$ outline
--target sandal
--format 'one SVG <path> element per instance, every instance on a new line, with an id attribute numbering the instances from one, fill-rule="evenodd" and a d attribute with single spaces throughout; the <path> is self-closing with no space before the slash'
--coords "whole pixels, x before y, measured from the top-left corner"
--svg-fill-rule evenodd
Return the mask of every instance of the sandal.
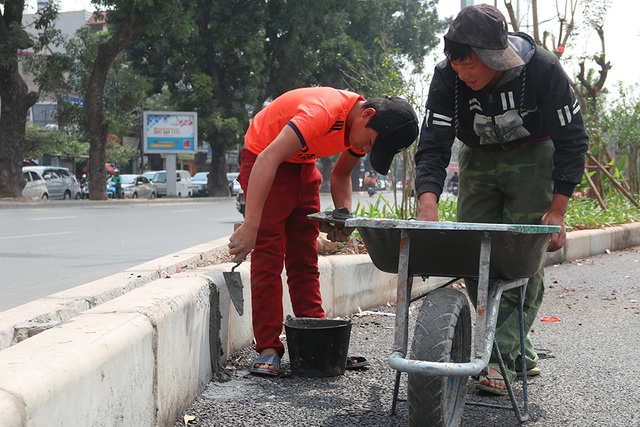
<path id="1" fill-rule="evenodd" d="M 365 367 L 369 366 L 369 363 L 365 357 L 360 355 L 354 355 L 350 354 L 348 355 L 347 356 L 346 365 L 346 369 L 351 369 L 351 370 L 364 368 Z"/>
<path id="2" fill-rule="evenodd" d="M 475 387 L 480 391 L 500 396 L 508 395 L 508 392 L 506 388 L 505 389 L 494 387 L 488 384 L 484 384 L 478 383 Z M 498 380 L 505 381 L 501 374 L 498 373 L 498 375 L 481 375 L 480 378 L 484 378 L 489 380 L 489 384 L 492 380 Z"/>
<path id="3" fill-rule="evenodd" d="M 279 375 L 280 365 L 280 357 L 275 354 L 266 354 L 257 358 L 252 362 L 252 366 L 249 370 L 250 373 L 258 375 L 271 376 L 275 377 Z M 269 365 L 276 368 L 275 370 L 273 369 L 262 367 L 257 367 L 257 365 Z"/>

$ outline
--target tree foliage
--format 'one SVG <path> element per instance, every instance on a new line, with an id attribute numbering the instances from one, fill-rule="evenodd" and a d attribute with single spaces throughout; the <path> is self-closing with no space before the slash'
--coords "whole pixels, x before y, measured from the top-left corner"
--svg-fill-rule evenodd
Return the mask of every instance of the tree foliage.
<path id="1" fill-rule="evenodd" d="M 196 111 L 198 115 L 198 140 L 209 143 L 212 153 L 209 178 L 210 196 L 228 195 L 227 173 L 225 153 L 229 148 L 240 145 L 249 117 L 246 106 L 256 104 L 263 76 L 262 48 L 265 35 L 261 25 L 264 14 L 264 3 L 245 0 L 208 1 L 199 0 L 183 12 L 184 19 L 179 26 L 151 28 L 135 40 L 130 47 L 131 56 L 142 59 L 134 64 L 141 73 L 149 76 L 157 92 L 166 88 L 171 97 L 170 103 L 179 111 Z"/>
<path id="2" fill-rule="evenodd" d="M 24 159 L 40 159 L 46 154 L 53 154 L 71 158 L 87 157 L 89 150 L 88 143 L 79 142 L 76 138 L 64 131 L 58 130 L 51 130 L 37 127 L 29 124 L 26 129 Z"/>
<path id="3" fill-rule="evenodd" d="M 66 44 L 67 55 L 53 55 L 33 65 L 40 88 L 50 92 L 75 94 L 84 99 L 84 104 L 60 102 L 58 113 L 65 128 L 79 130 L 79 140 L 89 142 L 89 172 L 92 176 L 92 199 L 106 199 L 103 167 L 107 154 L 107 136 L 112 133 L 124 133 L 134 120 L 123 115 L 159 103 L 175 110 L 197 111 L 199 121 L 199 140 L 210 144 L 213 155 L 209 173 L 211 195 L 221 195 L 227 191 L 225 154 L 230 148 L 241 147 L 245 130 L 252 115 L 260 109 L 265 101 L 295 87 L 315 85 L 327 85 L 355 90 L 368 97 L 381 95 L 380 86 L 348 74 L 354 63 L 379 75 L 382 69 L 401 77 L 401 70 L 408 64 L 421 71 L 423 58 L 437 43 L 436 34 L 445 27 L 435 12 L 436 2 L 420 0 L 365 0 L 354 2 L 330 0 L 303 1 L 197 0 L 93 0 L 96 10 L 103 12 L 108 25 L 108 34 L 95 35 L 86 30 Z M 23 32 L 13 31 L 11 42 L 3 43 L 12 52 L 32 45 Z M 18 28 L 25 1 L 5 0 L 4 15 L 17 18 Z M 24 153 L 21 148 L 9 157 L 16 177 Z M 156 94 L 146 102 L 142 99 L 150 84 Z M 59 34 L 47 33 L 49 43 L 60 43 Z M 122 52 L 133 41 L 127 52 L 134 59 L 132 68 Z M 11 81 L 1 87 L 21 88 L 20 84 Z M 24 89 L 12 98 L 28 99 Z M 400 78 L 391 91 L 396 92 L 403 85 Z M 34 104 L 37 95 L 32 94 L 25 106 Z M 21 187 L 12 183 L 12 194 L 18 193 Z M 46 12 L 50 18 L 55 15 L 55 8 Z M 23 136 L 19 144 L 8 144 L 24 147 Z M 20 114 L 25 117 L 27 107 L 23 107 Z M 17 70 L 16 62 L 9 62 L 13 69 Z M 24 123 L 18 123 L 15 128 L 24 128 Z M 0 176 L 0 186 L 7 181 Z"/>
<path id="4" fill-rule="evenodd" d="M 337 87 L 353 86 L 345 73 L 349 65 L 359 62 L 372 69 L 383 61 L 390 58 L 386 55 L 391 51 L 396 52 L 421 71 L 425 55 L 438 44 L 437 34 L 446 23 L 439 21 L 435 8 L 436 2 L 426 2 L 414 0 L 366 0 L 354 2 L 347 2 L 336 0 L 322 0 L 311 2 L 295 2 L 280 0 L 268 2 L 266 28 L 267 39 L 265 45 L 266 63 L 269 79 L 265 92 L 270 96 L 276 96 L 295 87 L 314 85 L 325 85 Z M 396 71 L 403 64 L 396 63 Z"/>
<path id="5" fill-rule="evenodd" d="M 90 143 L 89 164 L 88 169 L 92 182 L 90 198 L 100 200 L 106 199 L 106 177 L 103 164 L 107 161 L 107 136 L 113 132 L 123 132 L 134 124 L 135 117 L 122 119 L 122 111 L 133 109 L 135 103 L 140 104 L 141 100 L 137 98 L 143 94 L 145 81 L 127 72 L 126 58 L 120 57 L 121 53 L 134 36 L 143 32 L 149 27 L 154 25 L 163 26 L 172 23 L 180 13 L 183 3 L 178 0 L 155 0 L 139 1 L 117 0 L 93 0 L 97 16 L 106 20 L 108 27 L 108 33 L 95 39 L 89 34 L 79 35 L 82 41 L 76 49 L 80 54 L 74 63 L 78 71 L 74 83 L 78 86 L 84 99 L 83 113 L 76 115 Z M 67 111 L 72 116 L 74 110 L 73 105 L 66 105 Z M 132 80 L 135 84 L 127 89 L 124 81 Z M 90 67 L 90 73 L 82 72 L 85 67 Z M 137 86 L 138 92 L 127 90 Z M 110 72 L 115 77 L 109 81 Z"/>
<path id="6" fill-rule="evenodd" d="M 199 140 L 209 142 L 213 154 L 209 177 L 210 196 L 219 196 L 227 193 L 225 152 L 231 147 L 241 147 L 244 132 L 252 115 L 261 109 L 264 102 L 296 87 L 320 85 L 357 89 L 365 96 L 373 96 L 377 88 L 365 85 L 349 73 L 355 63 L 379 73 L 379 67 L 386 61 L 386 70 L 399 74 L 407 61 L 420 70 L 426 53 L 437 45 L 436 33 L 445 26 L 436 16 L 435 3 L 417 0 L 368 0 L 347 2 L 334 0 L 297 1 L 275 0 L 256 2 L 245 0 L 222 0 L 214 2 L 199 0 L 193 12 L 193 24 L 189 26 L 162 28 L 161 41 L 158 33 L 145 32 L 130 47 L 131 56 L 142 59 L 135 64 L 141 73 L 152 77 L 155 90 L 167 87 L 177 108 L 198 112 Z"/>
<path id="7" fill-rule="evenodd" d="M 628 188 L 636 197 L 640 196 L 640 99 L 632 89 L 619 85 L 617 89 L 617 96 L 609 105 L 604 114 L 603 123 L 605 143 L 615 155 L 616 163 L 611 165 L 616 170 L 625 170 Z M 622 178 L 623 184 L 626 179 Z"/>

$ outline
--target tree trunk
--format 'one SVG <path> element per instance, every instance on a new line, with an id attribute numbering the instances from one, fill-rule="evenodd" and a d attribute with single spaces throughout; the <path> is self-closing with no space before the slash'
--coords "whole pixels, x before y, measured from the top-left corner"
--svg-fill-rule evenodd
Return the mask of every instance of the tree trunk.
<path id="1" fill-rule="evenodd" d="M 640 157 L 640 143 L 636 143 L 629 146 L 628 165 L 627 169 L 629 181 L 629 187 L 632 194 L 640 195 L 640 165 L 639 161 Z"/>
<path id="2" fill-rule="evenodd" d="M 226 175 L 227 171 L 225 151 L 223 144 L 211 144 L 212 154 L 208 181 L 209 197 L 224 197 L 230 195 L 228 181 Z"/>
<path id="3" fill-rule="evenodd" d="M 0 119 L 0 197 L 22 198 L 22 190 L 26 183 L 22 173 L 22 164 L 24 152 L 26 120 L 28 109 L 36 102 L 38 97 L 36 93 L 28 91 L 27 86 L 19 74 L 16 60 L 12 66 L 0 67 L 0 100 L 1 104 Z"/>
<path id="4" fill-rule="evenodd" d="M 24 152 L 26 119 L 28 110 L 38 99 L 37 93 L 29 92 L 26 84 L 20 75 L 17 52 L 6 50 L 0 53 L 0 197 L 22 198 L 22 188 L 26 185 L 22 172 L 22 164 Z M 4 6 L 4 15 L 0 12 L 0 46 L 17 46 L 16 38 L 25 36 L 15 32 L 14 25 L 21 31 L 22 11 L 24 7 L 24 1 L 7 1 Z"/>
<path id="5" fill-rule="evenodd" d="M 86 106 L 87 110 L 90 145 L 88 167 L 88 174 L 90 181 L 90 200 L 107 200 L 106 185 L 107 178 L 105 165 L 106 157 L 106 146 L 107 126 L 104 121 L 103 100 L 104 87 L 106 80 L 106 75 L 110 62 L 99 54 L 98 58 L 96 61 L 90 79 L 87 91 L 87 102 Z M 104 49 L 99 49 L 100 53 Z"/>
<path id="6" fill-rule="evenodd" d="M 333 157 L 324 157 L 317 160 L 317 166 L 320 171 L 322 175 L 322 181 L 320 189 L 321 192 L 330 192 L 330 177 L 332 170 L 334 162 Z"/>
<path id="7" fill-rule="evenodd" d="M 88 86 L 86 100 L 90 146 L 88 168 L 90 183 L 90 200 L 107 200 L 107 179 L 105 166 L 106 156 L 106 140 L 108 132 L 108 125 L 105 120 L 104 113 L 104 90 L 109 68 L 118 55 L 136 33 L 142 31 L 143 27 L 139 20 L 140 13 L 134 8 L 108 41 L 99 45 L 97 57 L 93 67 Z"/>

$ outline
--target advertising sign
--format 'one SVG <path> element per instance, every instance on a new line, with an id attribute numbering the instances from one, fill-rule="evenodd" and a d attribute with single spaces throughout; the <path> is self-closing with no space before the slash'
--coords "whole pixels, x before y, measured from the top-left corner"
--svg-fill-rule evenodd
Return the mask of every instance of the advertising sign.
<path id="1" fill-rule="evenodd" d="M 145 154 L 186 154 L 195 153 L 197 149 L 197 112 L 143 112 L 143 148 Z"/>

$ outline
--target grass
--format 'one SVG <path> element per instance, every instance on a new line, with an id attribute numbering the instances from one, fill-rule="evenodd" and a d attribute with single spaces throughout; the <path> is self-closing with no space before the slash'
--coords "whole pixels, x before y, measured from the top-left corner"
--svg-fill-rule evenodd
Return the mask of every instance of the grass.
<path id="1" fill-rule="evenodd" d="M 590 229 L 620 225 L 635 222 L 640 222 L 640 209 L 632 204 L 628 199 L 618 194 L 605 199 L 606 210 L 601 209 L 597 200 L 585 197 L 571 197 L 565 217 L 565 224 L 568 231 L 584 229 Z M 366 205 L 358 205 L 354 210 L 355 215 L 361 217 L 399 219 L 404 219 L 401 211 L 380 194 L 374 203 Z M 457 203 L 455 198 L 451 197 L 442 199 L 438 205 L 440 221 L 456 221 Z"/>
<path id="2" fill-rule="evenodd" d="M 584 197 L 573 197 L 570 201 L 568 209 L 565 215 L 565 223 L 568 231 L 584 229 L 589 229 L 614 226 L 635 222 L 640 222 L 640 209 L 632 204 L 628 199 L 618 195 L 605 199 L 606 210 L 601 209 L 598 203 L 595 199 Z"/>

